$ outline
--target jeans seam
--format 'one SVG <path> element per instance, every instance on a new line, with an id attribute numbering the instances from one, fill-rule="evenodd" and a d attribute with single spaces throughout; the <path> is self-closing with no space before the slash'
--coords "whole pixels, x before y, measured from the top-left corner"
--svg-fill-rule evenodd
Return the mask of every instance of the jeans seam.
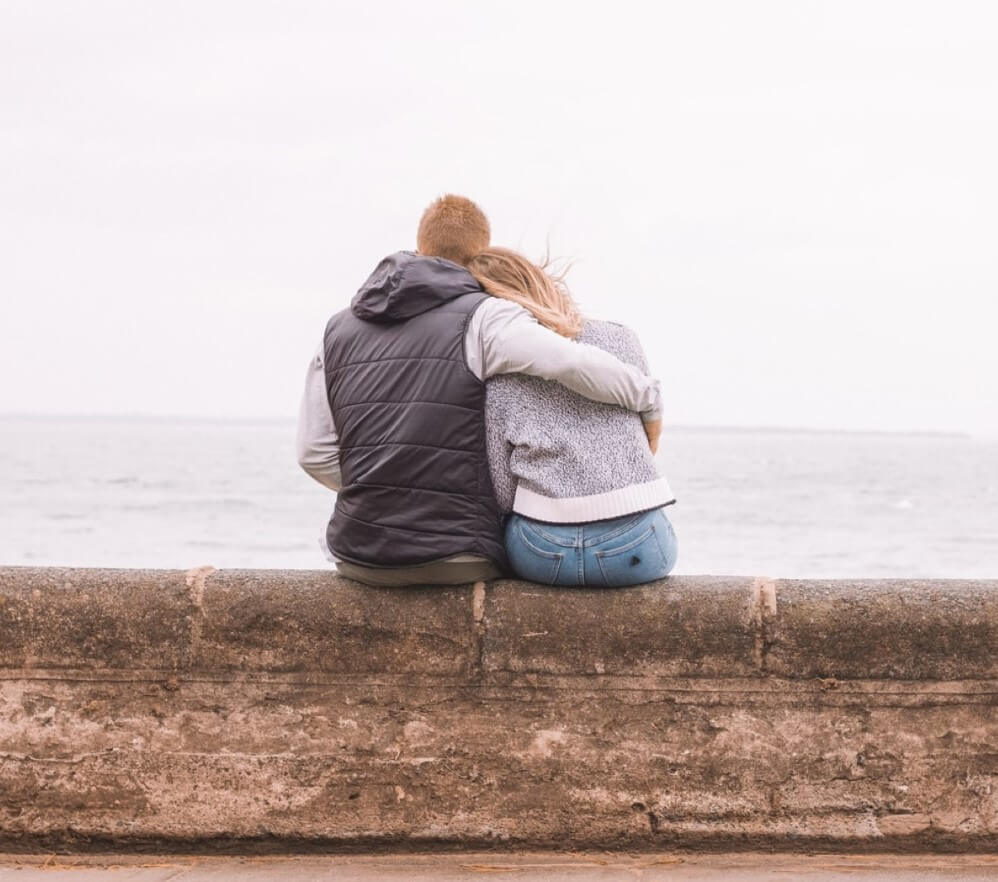
<path id="1" fill-rule="evenodd" d="M 661 566 L 663 570 L 666 570 L 666 576 L 667 574 L 668 561 L 662 547 L 662 539 L 659 531 L 653 527 L 653 531 L 655 534 L 655 547 L 659 554 L 661 562 Z"/>
<path id="2" fill-rule="evenodd" d="M 532 523 L 521 524 L 521 529 L 524 525 L 532 532 L 536 534 L 540 537 L 560 547 L 570 548 L 575 546 L 576 540 L 573 539 L 566 544 L 566 540 L 549 533 Z"/>
<path id="3" fill-rule="evenodd" d="M 603 579 L 604 584 L 606 587 L 610 587 L 610 581 L 606 572 L 604 568 L 602 558 L 597 556 L 596 558 L 599 569 Z"/>
<path id="4" fill-rule="evenodd" d="M 595 556 L 601 560 L 607 557 L 614 557 L 627 552 L 641 544 L 651 535 L 656 533 L 655 525 L 651 525 L 648 529 L 637 538 L 626 544 L 610 551 L 596 551 Z M 658 547 L 657 541 L 655 546 Z M 661 555 L 661 549 L 659 551 Z"/>
<path id="5" fill-rule="evenodd" d="M 554 559 L 558 559 L 563 558 L 563 554 L 559 552 L 553 552 L 547 551 L 536 546 L 528 540 L 522 528 L 519 524 L 516 528 L 520 535 L 520 539 L 529 550 L 534 553 L 543 558 Z"/>
<path id="6" fill-rule="evenodd" d="M 644 518 L 646 514 L 640 514 L 635 516 L 625 524 L 607 533 L 601 535 L 593 539 L 587 540 L 586 544 L 591 546 L 615 538 L 631 529 L 641 522 Z"/>
<path id="7" fill-rule="evenodd" d="M 561 553 L 557 553 L 554 571 L 551 577 L 551 584 L 556 586 L 562 563 L 565 556 Z"/>
<path id="8" fill-rule="evenodd" d="M 671 571 L 668 557 L 665 550 L 666 535 L 664 533 L 656 532 L 657 546 L 663 561 L 663 568 L 666 568 Z M 669 524 L 670 529 L 669 532 L 674 532 Z"/>

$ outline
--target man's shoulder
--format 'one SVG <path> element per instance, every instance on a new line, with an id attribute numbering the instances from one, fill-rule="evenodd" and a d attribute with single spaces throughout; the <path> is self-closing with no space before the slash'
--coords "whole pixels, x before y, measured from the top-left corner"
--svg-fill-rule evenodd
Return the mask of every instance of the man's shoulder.
<path id="1" fill-rule="evenodd" d="M 326 323 L 327 328 L 335 322 L 349 315 L 352 315 L 351 307 L 349 305 L 332 313 Z"/>
<path id="2" fill-rule="evenodd" d="M 478 307 L 476 313 L 491 317 L 504 318 L 525 318 L 533 320 L 531 313 L 522 306 L 513 302 L 490 294 L 486 294 Z"/>
<path id="3" fill-rule="evenodd" d="M 474 339 L 481 341 L 499 341 L 509 330 L 511 325 L 516 325 L 522 322 L 536 323 L 536 320 L 528 310 L 514 302 L 486 294 L 472 314 L 467 330 L 469 340 Z"/>

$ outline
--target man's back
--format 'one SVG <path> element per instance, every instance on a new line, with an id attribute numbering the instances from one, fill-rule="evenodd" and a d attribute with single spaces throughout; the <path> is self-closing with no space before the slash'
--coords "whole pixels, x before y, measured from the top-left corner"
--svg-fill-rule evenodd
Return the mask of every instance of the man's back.
<path id="1" fill-rule="evenodd" d="M 339 434 L 342 486 L 327 533 L 327 545 L 338 559 L 368 566 L 411 566 L 464 554 L 480 555 L 502 568 L 505 558 L 499 532 L 500 520 L 489 476 L 482 419 L 485 387 L 467 366 L 464 348 L 466 325 L 486 295 L 466 270 L 446 260 L 402 253 L 383 260 L 354 300 L 352 306 L 330 319 L 324 338 L 325 377 L 330 409 Z"/>

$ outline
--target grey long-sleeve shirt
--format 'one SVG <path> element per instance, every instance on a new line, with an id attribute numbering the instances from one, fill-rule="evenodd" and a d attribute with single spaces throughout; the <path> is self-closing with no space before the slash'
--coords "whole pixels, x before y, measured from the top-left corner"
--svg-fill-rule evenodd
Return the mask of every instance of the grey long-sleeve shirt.
<path id="1" fill-rule="evenodd" d="M 540 325 L 526 309 L 509 301 L 491 297 L 484 300 L 473 315 L 465 335 L 465 353 L 469 369 L 482 381 L 498 374 L 521 373 L 557 382 L 593 401 L 618 405 L 640 414 L 645 421 L 661 419 L 661 397 L 659 383 L 636 368 L 593 346 L 567 339 Z M 340 490 L 342 481 L 339 457 L 339 439 L 333 420 L 326 390 L 322 345 L 309 364 L 299 414 L 297 438 L 297 459 L 302 468 L 317 481 L 332 490 Z"/>

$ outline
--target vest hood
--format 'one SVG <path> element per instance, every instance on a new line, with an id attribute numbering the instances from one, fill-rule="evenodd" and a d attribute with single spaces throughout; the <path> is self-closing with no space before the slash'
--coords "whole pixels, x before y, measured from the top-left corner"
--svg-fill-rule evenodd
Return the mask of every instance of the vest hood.
<path id="1" fill-rule="evenodd" d="M 443 258 L 427 257 L 402 250 L 383 259 L 371 275 L 358 291 L 351 303 L 351 311 L 359 319 L 379 323 L 401 322 L 428 311 L 460 296 L 481 291 L 480 285 L 464 267 Z"/>

